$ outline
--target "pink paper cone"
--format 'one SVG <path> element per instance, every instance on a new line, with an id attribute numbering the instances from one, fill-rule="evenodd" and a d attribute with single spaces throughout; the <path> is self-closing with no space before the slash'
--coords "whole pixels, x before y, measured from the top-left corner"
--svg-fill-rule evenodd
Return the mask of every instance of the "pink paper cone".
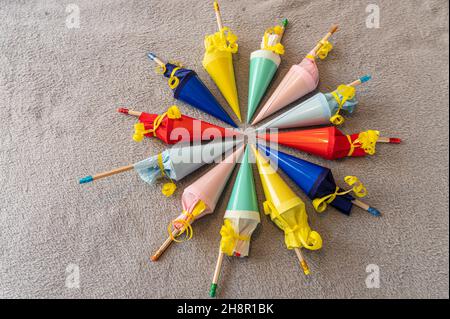
<path id="1" fill-rule="evenodd" d="M 299 65 L 293 65 L 280 84 L 266 103 L 252 123 L 254 125 L 293 102 L 313 91 L 317 86 L 319 82 L 319 72 L 315 61 L 309 58 L 305 58 Z"/>
<path id="2" fill-rule="evenodd" d="M 208 172 L 184 190 L 182 197 L 182 201 L 183 211 L 192 212 L 192 211 L 199 201 L 203 201 L 207 208 L 199 215 L 194 219 L 196 220 L 204 216 L 213 212 L 220 197 L 237 162 L 241 157 L 244 151 L 244 145 L 240 145 L 234 153 L 230 155 Z M 177 219 L 186 219 L 186 214 L 181 214 Z M 175 223 L 175 228 L 183 227 L 182 223 Z"/>

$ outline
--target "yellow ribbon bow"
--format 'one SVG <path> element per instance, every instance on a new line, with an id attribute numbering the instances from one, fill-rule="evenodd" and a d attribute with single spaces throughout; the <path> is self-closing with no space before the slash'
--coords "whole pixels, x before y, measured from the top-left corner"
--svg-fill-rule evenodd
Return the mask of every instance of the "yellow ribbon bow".
<path id="1" fill-rule="evenodd" d="M 335 125 L 339 125 L 344 124 L 345 120 L 343 116 L 339 114 L 342 108 L 347 101 L 352 99 L 356 96 L 356 91 L 355 87 L 342 84 L 337 89 L 337 90 L 332 92 L 331 94 L 335 99 L 338 104 L 338 110 L 337 110 L 335 115 L 330 118 L 330 122 Z M 341 98 L 342 95 L 342 100 Z"/>
<path id="2" fill-rule="evenodd" d="M 148 130 L 145 129 L 145 127 L 144 123 L 136 123 L 134 126 L 135 132 L 133 136 L 133 140 L 137 142 L 141 142 L 143 140 L 144 136 L 152 133 L 156 138 L 156 132 L 159 127 L 162 123 L 162 122 L 166 116 L 170 119 L 180 119 L 181 117 L 181 113 L 177 106 L 173 105 L 164 113 L 156 117 L 153 123 L 153 128 Z"/>
<path id="3" fill-rule="evenodd" d="M 221 251 L 229 256 L 233 256 L 234 249 L 238 241 L 249 241 L 251 237 L 237 234 L 235 231 L 231 222 L 229 219 L 225 219 L 222 227 L 220 231 L 220 233 L 222 237 L 220 245 L 221 249 Z"/>
<path id="4" fill-rule="evenodd" d="M 285 232 L 285 237 L 291 233 L 299 233 L 300 241 L 304 248 L 311 250 L 317 250 L 321 248 L 323 244 L 320 234 L 315 231 L 311 230 L 311 229 L 307 221 L 306 211 L 303 205 L 302 212 L 305 217 L 300 219 L 298 224 L 292 226 L 276 209 L 271 202 L 265 201 L 263 204 L 264 213 L 267 215 L 270 215 L 272 221 L 281 229 Z M 295 243 L 290 241 L 289 245 L 295 248 Z M 286 237 L 285 239 L 286 244 L 288 244 Z"/>
<path id="5" fill-rule="evenodd" d="M 228 27 L 224 27 L 222 30 L 211 35 L 205 36 L 205 50 L 209 53 L 215 50 L 229 52 L 233 54 L 238 51 L 238 46 L 237 42 L 238 38 Z"/>
<path id="6" fill-rule="evenodd" d="M 359 180 L 356 176 L 345 176 L 344 180 L 349 186 L 353 186 L 353 188 L 349 190 L 345 191 L 339 192 L 339 187 L 337 187 L 334 193 L 325 196 L 321 198 L 317 198 L 313 200 L 312 204 L 315 209 L 319 214 L 325 211 L 329 204 L 335 200 L 337 196 L 341 196 L 354 192 L 354 195 L 360 198 L 367 196 L 367 190 L 363 184 Z"/>
<path id="7" fill-rule="evenodd" d="M 348 134 L 347 137 L 348 141 L 349 139 L 350 146 L 350 150 L 348 155 L 346 156 L 352 156 L 353 153 L 356 148 L 362 148 L 366 153 L 370 155 L 374 155 L 376 152 L 376 144 L 378 140 L 379 136 L 379 131 L 373 130 L 369 130 L 365 132 L 361 132 L 356 140 L 352 142 L 351 138 Z"/>
<path id="8" fill-rule="evenodd" d="M 169 183 L 165 183 L 162 188 L 162 194 L 168 197 L 172 196 L 176 189 L 177 189 L 176 185 L 170 177 L 165 173 L 165 169 L 163 164 L 163 160 L 162 153 L 159 153 L 158 156 L 158 165 L 160 169 L 160 171 L 163 177 L 166 177 L 170 179 L 170 181 Z"/>
<path id="9" fill-rule="evenodd" d="M 282 55 L 285 53 L 285 49 L 283 45 L 280 43 L 278 43 L 272 46 L 269 45 L 269 36 L 273 34 L 280 36 L 283 34 L 284 30 L 282 27 L 277 25 L 276 27 L 270 28 L 265 31 L 264 38 L 264 50 L 268 50 L 280 55 Z"/>
<path id="10" fill-rule="evenodd" d="M 206 209 L 206 205 L 202 200 L 198 201 L 193 210 L 191 214 L 185 210 L 181 213 L 187 217 L 184 219 L 176 219 L 169 223 L 167 230 L 169 235 L 172 240 L 179 243 L 181 242 L 190 240 L 193 236 L 193 229 L 191 224 L 195 219 L 198 216 Z M 183 224 L 182 229 L 174 232 L 174 224 Z M 176 239 L 182 235 L 182 234 L 186 234 L 183 240 Z"/>
<path id="11" fill-rule="evenodd" d="M 333 49 L 333 45 L 328 41 L 320 41 L 321 47 L 317 50 L 316 55 L 322 60 L 326 58 L 331 50 Z"/>

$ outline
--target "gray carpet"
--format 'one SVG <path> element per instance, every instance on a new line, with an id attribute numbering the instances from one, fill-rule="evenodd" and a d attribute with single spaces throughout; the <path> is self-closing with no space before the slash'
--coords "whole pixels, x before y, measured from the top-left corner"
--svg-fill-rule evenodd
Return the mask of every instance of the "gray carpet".
<path id="1" fill-rule="evenodd" d="M 165 238 L 167 223 L 180 212 L 181 190 L 211 167 L 206 167 L 179 184 L 180 191 L 170 199 L 164 199 L 159 190 L 143 183 L 134 172 L 83 186 L 77 184 L 79 177 L 138 161 L 166 148 L 161 142 L 148 139 L 139 144 L 131 140 L 133 119 L 115 113 L 118 105 L 159 114 L 174 102 L 165 82 L 153 72 L 153 66 L 144 55 L 151 49 L 165 59 L 179 60 L 196 70 L 224 105 L 224 101 L 201 65 L 204 34 L 217 30 L 210 1 L 129 1 L 73 1 L 80 8 L 80 29 L 66 28 L 66 1 L 32 1 L 0 0 L 0 186 L 0 297 L 7 298 L 198 298 L 207 297 L 219 243 L 219 231 L 231 186 L 226 191 L 214 214 L 195 223 L 194 240 L 171 247 L 159 263 L 150 263 L 149 256 Z M 246 106 L 249 54 L 259 46 L 264 29 L 286 16 L 291 23 L 284 39 L 287 51 L 274 84 L 279 82 L 290 66 L 299 61 L 333 23 L 339 23 L 342 29 L 332 38 L 336 48 L 325 61 L 319 63 L 322 91 L 370 72 L 375 78 L 361 89 L 359 109 L 342 127 L 348 133 L 377 128 L 386 136 L 399 136 L 405 141 L 401 146 L 381 145 L 374 157 L 329 162 L 297 152 L 290 153 L 332 168 L 338 180 L 349 174 L 360 176 L 370 193 L 366 200 L 383 212 L 380 220 L 356 209 L 350 219 L 332 209 L 322 215 L 316 214 L 307 198 L 289 181 L 307 205 L 312 227 L 320 232 L 324 241 L 323 250 L 304 253 L 314 273 L 307 278 L 302 274 L 293 251 L 285 250 L 282 233 L 265 216 L 253 237 L 250 259 L 225 259 L 218 295 L 226 298 L 448 298 L 449 269 L 448 186 L 448 58 L 448 0 L 378 1 L 381 12 L 380 29 L 366 29 L 366 6 L 372 1 L 305 1 L 283 0 L 252 1 L 223 0 L 221 4 L 224 21 L 239 35 L 240 52 L 234 59 L 242 106 Z M 366 288 L 366 266 L 376 264 L 380 271 L 380 287 L 375 289 Z M 216 123 L 212 117 L 179 103 L 183 113 Z M 70 264 L 79 266 L 79 288 L 65 284 L 77 275 Z M 257 177 L 258 196 L 263 201 L 262 187 Z"/>

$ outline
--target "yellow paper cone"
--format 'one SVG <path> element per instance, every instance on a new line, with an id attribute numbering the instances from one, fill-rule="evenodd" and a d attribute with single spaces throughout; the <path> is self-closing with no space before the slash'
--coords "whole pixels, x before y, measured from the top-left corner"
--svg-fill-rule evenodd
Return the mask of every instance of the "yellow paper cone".
<path id="1" fill-rule="evenodd" d="M 232 53 L 225 51 L 215 51 L 211 52 L 206 52 L 203 61 L 203 66 L 209 74 L 234 112 L 241 122 L 241 117 L 237 90 L 234 71 Z"/>
<path id="2" fill-rule="evenodd" d="M 297 196 L 283 180 L 266 159 L 260 155 L 254 146 L 252 146 L 263 187 L 266 200 L 264 203 L 264 211 L 266 215 L 270 215 L 271 219 L 278 227 L 284 231 L 285 235 L 285 243 L 288 249 L 301 248 L 312 250 L 316 250 L 322 248 L 322 241 L 321 236 L 310 228 L 304 202 Z"/>

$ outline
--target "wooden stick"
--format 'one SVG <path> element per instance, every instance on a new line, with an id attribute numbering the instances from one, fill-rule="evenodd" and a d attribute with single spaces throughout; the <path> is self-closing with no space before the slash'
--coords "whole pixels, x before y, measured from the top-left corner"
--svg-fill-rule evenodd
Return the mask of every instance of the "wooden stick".
<path id="1" fill-rule="evenodd" d="M 158 260 L 163 253 L 168 249 L 171 244 L 172 244 L 173 240 L 172 238 L 177 236 L 180 232 L 180 230 L 174 230 L 172 234 L 172 237 L 169 236 L 166 240 L 156 252 L 152 255 L 150 259 L 154 262 Z"/>
<path id="2" fill-rule="evenodd" d="M 401 139 L 399 138 L 393 138 L 383 137 L 379 137 L 377 141 L 377 142 L 382 143 L 399 144 L 401 143 Z"/>
<path id="3" fill-rule="evenodd" d="M 83 184 L 95 181 L 96 180 L 114 175 L 131 170 L 135 167 L 134 166 L 133 164 L 125 166 L 106 172 L 102 173 L 92 176 L 87 176 L 79 180 L 79 184 Z"/>
<path id="4" fill-rule="evenodd" d="M 312 51 L 315 55 L 318 50 L 319 50 L 322 45 L 322 42 L 328 41 L 331 36 L 338 30 L 338 25 L 333 25 L 330 29 L 328 33 L 319 41 Z"/>
<path id="5" fill-rule="evenodd" d="M 126 108 L 119 108 L 117 111 L 120 113 L 129 115 L 131 116 L 140 117 L 143 112 L 130 110 Z"/>
<path id="6" fill-rule="evenodd" d="M 164 68 L 166 64 L 161 60 L 153 53 L 148 53 L 148 55 L 147 55 L 149 58 L 160 66 Z"/>
<path id="7" fill-rule="evenodd" d="M 222 265 L 223 261 L 224 255 L 220 249 L 219 250 L 219 255 L 217 261 L 213 278 L 210 288 L 210 297 L 215 297 L 216 295 L 216 291 L 218 282 L 220 275 Z"/>
<path id="8" fill-rule="evenodd" d="M 379 217 L 381 216 L 381 214 L 377 209 L 372 207 L 365 203 L 359 200 L 356 199 L 352 201 L 353 204 L 358 207 L 368 212 L 374 216 Z"/>
<path id="9" fill-rule="evenodd" d="M 302 253 L 300 248 L 294 248 L 296 254 L 299 260 L 301 266 L 303 270 L 305 275 L 309 275 L 310 273 L 310 271 L 306 261 Z"/>
<path id="10" fill-rule="evenodd" d="M 219 30 L 220 32 L 223 28 L 223 24 L 220 11 L 219 5 L 217 1 L 214 1 L 214 11 L 215 9 L 216 18 Z"/>

